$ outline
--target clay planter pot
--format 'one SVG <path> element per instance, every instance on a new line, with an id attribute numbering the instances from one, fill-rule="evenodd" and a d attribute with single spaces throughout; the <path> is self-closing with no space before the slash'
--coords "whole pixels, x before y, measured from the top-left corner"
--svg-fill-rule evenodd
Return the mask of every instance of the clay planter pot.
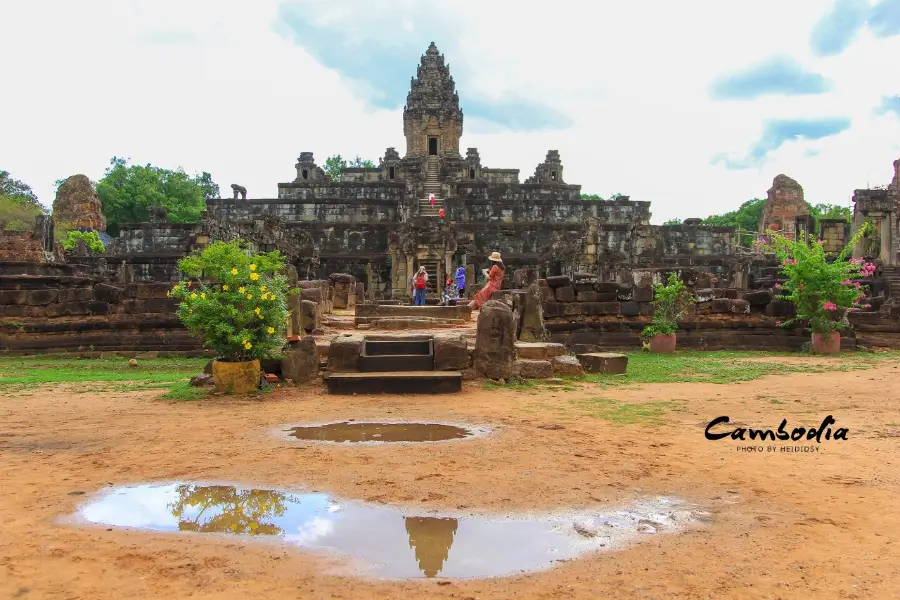
<path id="1" fill-rule="evenodd" d="M 657 334 L 650 339 L 650 351 L 657 353 L 673 353 L 676 346 L 676 334 Z"/>
<path id="2" fill-rule="evenodd" d="M 840 351 L 840 334 L 837 332 L 833 332 L 829 334 L 812 333 L 812 352 L 816 354 L 838 354 Z"/>
<path id="3" fill-rule="evenodd" d="M 228 362 L 212 361 L 212 368 L 215 390 L 220 393 L 244 394 L 258 389 L 260 378 L 260 360 L 245 362 Z"/>

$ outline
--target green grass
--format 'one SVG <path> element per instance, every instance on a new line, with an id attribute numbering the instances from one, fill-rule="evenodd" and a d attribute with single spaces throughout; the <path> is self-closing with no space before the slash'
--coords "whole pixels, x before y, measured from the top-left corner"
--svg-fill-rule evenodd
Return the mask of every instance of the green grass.
<path id="1" fill-rule="evenodd" d="M 587 416 L 603 419 L 618 425 L 636 424 L 655 425 L 660 425 L 664 423 L 664 414 L 671 409 L 676 411 L 681 407 L 676 402 L 625 403 L 605 398 L 596 397 L 585 399 L 575 400 L 571 403 Z"/>
<path id="2" fill-rule="evenodd" d="M 173 402 L 194 401 L 199 400 L 207 396 L 208 391 L 202 388 L 192 387 L 189 383 L 183 382 L 179 382 L 171 387 L 169 391 L 159 396 L 160 399 L 168 400 Z"/>
<path id="3" fill-rule="evenodd" d="M 630 358 L 626 375 L 594 374 L 570 378 L 570 380 L 613 385 L 624 385 L 658 383 L 708 383 L 723 384 L 753 380 L 767 375 L 794 373 L 819 373 L 833 371 L 846 371 L 871 368 L 887 359 L 898 359 L 900 352 L 874 353 L 843 353 L 839 357 L 827 358 L 828 364 L 815 364 L 764 362 L 748 360 L 763 357 L 795 357 L 802 356 L 797 354 L 742 351 L 680 351 L 671 355 L 635 351 L 625 353 Z"/>
<path id="4" fill-rule="evenodd" d="M 40 385 L 53 384 L 74 384 L 91 383 L 90 388 L 75 390 L 79 393 L 117 391 L 134 391 L 171 388 L 173 384 L 187 380 L 190 376 L 201 372 L 208 359 L 161 358 L 157 359 L 138 359 L 136 367 L 128 367 L 128 359 L 117 357 L 97 359 L 79 359 L 36 356 L 0 359 L 0 395 L 16 395 Z"/>

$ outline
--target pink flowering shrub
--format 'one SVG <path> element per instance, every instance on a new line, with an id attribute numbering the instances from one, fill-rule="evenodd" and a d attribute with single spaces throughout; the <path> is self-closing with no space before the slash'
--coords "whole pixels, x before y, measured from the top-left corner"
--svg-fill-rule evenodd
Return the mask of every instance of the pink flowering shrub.
<path id="1" fill-rule="evenodd" d="M 876 266 L 858 259 L 847 260 L 847 255 L 868 227 L 864 226 L 855 234 L 846 247 L 834 261 L 827 260 L 822 241 L 810 236 L 805 240 L 794 241 L 775 235 L 771 248 L 782 262 L 782 272 L 788 280 L 776 290 L 777 298 L 791 301 L 796 306 L 796 317 L 775 324 L 782 326 L 788 326 L 798 321 L 808 322 L 813 333 L 827 334 L 841 330 L 848 325 L 845 316 L 846 312 L 868 307 L 859 305 L 863 295 L 862 285 L 856 279 L 873 276 Z"/>

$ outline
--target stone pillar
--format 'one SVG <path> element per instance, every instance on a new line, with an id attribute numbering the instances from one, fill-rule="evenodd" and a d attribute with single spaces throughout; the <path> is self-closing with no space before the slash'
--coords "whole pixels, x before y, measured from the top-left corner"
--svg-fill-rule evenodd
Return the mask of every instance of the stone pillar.
<path id="1" fill-rule="evenodd" d="M 370 301 L 374 301 L 375 295 L 374 288 L 374 284 L 373 267 L 370 261 L 366 266 L 366 288 L 368 293 L 366 298 Z"/>
<path id="2" fill-rule="evenodd" d="M 851 236 L 855 235 L 863 225 L 865 221 L 865 216 L 860 210 L 854 210 Z M 852 258 L 861 258 L 863 255 L 862 240 L 860 240 L 854 244 L 852 251 Z"/>
<path id="3" fill-rule="evenodd" d="M 881 245 L 879 253 L 880 258 L 884 264 L 893 265 L 891 248 L 892 248 L 893 221 L 891 213 L 886 213 L 881 219 Z"/>
<path id="4" fill-rule="evenodd" d="M 411 282 L 414 272 L 414 257 L 410 255 L 406 257 L 406 266 L 405 289 L 405 297 L 408 299 L 412 299 Z"/>
<path id="5" fill-rule="evenodd" d="M 515 347 L 516 325 L 512 309 L 501 301 L 490 300 L 482 307 L 477 321 L 476 344 L 474 354 L 474 368 L 477 375 L 493 379 L 509 379 L 513 373 L 513 365 L 515 357 Z"/>

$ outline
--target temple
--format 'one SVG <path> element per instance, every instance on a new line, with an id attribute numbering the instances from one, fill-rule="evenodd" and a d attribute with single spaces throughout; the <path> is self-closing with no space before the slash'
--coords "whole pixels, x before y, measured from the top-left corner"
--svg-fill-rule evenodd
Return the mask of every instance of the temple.
<path id="1" fill-rule="evenodd" d="M 499 250 L 508 266 L 546 269 L 551 274 L 563 272 L 569 265 L 592 272 L 605 257 L 620 261 L 629 257 L 650 220 L 649 203 L 622 199 L 607 202 L 581 200 L 581 186 L 566 183 L 559 151 L 551 149 L 523 183 L 517 169 L 488 168 L 482 164 L 477 148 L 467 148 L 464 157 L 460 151 L 464 117 L 455 83 L 443 56 L 432 42 L 423 56 L 412 80 L 403 113 L 403 131 L 407 143 L 402 158 L 395 147 L 388 147 L 376 168 L 343 168 L 338 181 L 330 178 L 316 162 L 313 152 L 301 152 L 293 181 L 278 184 L 277 199 L 215 200 L 208 202 L 209 215 L 219 221 L 245 224 L 268 216 L 280 219 L 289 227 L 307 232 L 315 241 L 319 259 L 316 267 L 299 265 L 301 276 L 323 277 L 333 272 L 347 272 L 366 282 L 378 298 L 405 297 L 410 275 L 420 266 L 426 266 L 433 285 L 462 265 L 477 274 L 491 252 Z M 644 248 L 643 255 L 663 248 Z M 728 249 L 724 237 L 719 249 Z"/>

